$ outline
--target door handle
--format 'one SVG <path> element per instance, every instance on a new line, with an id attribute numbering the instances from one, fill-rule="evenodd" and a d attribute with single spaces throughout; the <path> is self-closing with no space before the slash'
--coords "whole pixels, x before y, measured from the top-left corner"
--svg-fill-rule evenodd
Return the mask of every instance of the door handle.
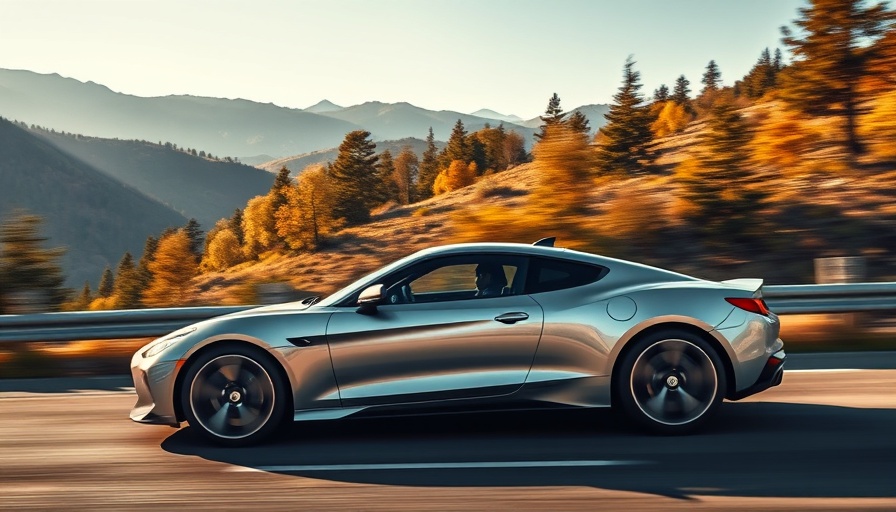
<path id="1" fill-rule="evenodd" d="M 523 312 L 513 312 L 511 313 L 506 313 L 495 317 L 495 320 L 507 324 L 511 324 L 528 319 L 529 315 Z"/>

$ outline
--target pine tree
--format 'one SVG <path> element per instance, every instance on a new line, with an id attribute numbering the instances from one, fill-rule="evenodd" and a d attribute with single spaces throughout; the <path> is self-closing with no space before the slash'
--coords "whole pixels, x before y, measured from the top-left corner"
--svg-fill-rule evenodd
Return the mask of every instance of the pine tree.
<path id="1" fill-rule="evenodd" d="M 229 220 L 228 226 L 233 233 L 236 237 L 241 246 L 244 242 L 244 235 L 242 226 L 243 214 L 242 210 L 240 208 L 236 208 L 233 215 Z"/>
<path id="2" fill-rule="evenodd" d="M 394 180 L 395 164 L 391 152 L 387 148 L 379 155 L 376 167 L 377 177 L 377 188 L 373 193 L 377 196 L 376 203 L 383 204 L 392 201 L 398 202 L 398 186 Z"/>
<path id="3" fill-rule="evenodd" d="M 291 176 L 291 172 L 284 164 L 279 171 L 269 192 L 272 199 L 272 206 L 275 211 L 279 207 L 286 202 L 286 188 L 291 186 L 293 183 Z"/>
<path id="4" fill-rule="evenodd" d="M 330 173 L 333 183 L 335 201 L 334 210 L 334 216 L 345 220 L 346 224 L 350 226 L 362 224 L 369 221 L 370 215 L 370 209 L 375 203 L 375 198 L 371 197 L 370 191 L 375 190 L 377 183 L 377 177 L 376 166 L 378 159 L 375 153 L 376 145 L 369 139 L 370 131 L 358 130 L 348 133 L 339 148 L 338 156 L 330 168 Z"/>
<path id="5" fill-rule="evenodd" d="M 151 281 L 152 275 L 149 269 L 149 264 L 153 259 L 158 246 L 159 239 L 152 236 L 148 236 L 145 242 L 143 252 L 137 266 L 137 271 L 140 282 L 140 292 L 141 296 Z"/>
<path id="6" fill-rule="evenodd" d="M 586 135 L 590 134 L 589 120 L 581 111 L 575 110 L 568 118 L 565 123 L 567 125 L 573 130 Z"/>
<path id="7" fill-rule="evenodd" d="M 132 309 L 141 306 L 141 294 L 143 287 L 143 282 L 139 270 L 135 265 L 132 256 L 129 252 L 125 252 L 117 267 L 114 292 L 115 302 L 116 309 Z"/>
<path id="8" fill-rule="evenodd" d="M 670 95 L 668 87 L 664 84 L 661 84 L 659 88 L 654 91 L 653 98 L 655 102 L 659 102 L 666 101 L 670 99 Z"/>
<path id="9" fill-rule="evenodd" d="M 686 110 L 691 111 L 691 101 L 689 95 L 691 91 L 689 87 L 690 83 L 684 75 L 680 75 L 676 80 L 672 95 L 670 99 L 680 105 L 684 106 Z"/>
<path id="10" fill-rule="evenodd" d="M 676 175 L 684 187 L 684 197 L 695 206 L 695 221 L 705 233 L 719 237 L 718 242 L 722 245 L 739 237 L 749 230 L 754 212 L 764 196 L 751 169 L 750 141 L 753 135 L 748 123 L 729 101 L 717 101 L 707 120 L 707 129 L 700 137 L 696 155 L 679 165 Z"/>
<path id="11" fill-rule="evenodd" d="M 39 235 L 42 218 L 19 211 L 14 213 L 10 219 L 0 224 L 0 284 L 0 304 L 10 301 L 11 297 L 19 294 L 34 295 L 27 300 L 35 300 L 39 303 L 26 306 L 28 310 L 58 310 L 71 291 L 63 287 L 65 278 L 59 261 L 65 251 L 61 248 L 47 249 L 41 247 L 48 239 Z"/>
<path id="12" fill-rule="evenodd" d="M 196 257 L 197 261 L 201 258 L 203 250 L 204 238 L 204 233 L 201 228 L 199 223 L 195 218 L 191 218 L 188 222 L 184 229 L 191 243 L 191 250 Z"/>
<path id="13" fill-rule="evenodd" d="M 106 266 L 102 274 L 98 289 L 97 296 L 101 298 L 106 298 L 112 295 L 114 288 L 114 275 L 110 268 Z"/>
<path id="14" fill-rule="evenodd" d="M 546 135 L 547 127 L 562 123 L 565 115 L 561 106 L 560 105 L 560 99 L 557 93 L 553 93 L 552 97 L 550 98 L 544 115 L 540 117 L 542 124 L 539 128 L 539 132 L 534 135 L 536 140 L 539 141 Z"/>
<path id="15" fill-rule="evenodd" d="M 471 162 L 470 149 L 467 144 L 467 132 L 461 119 L 457 119 L 446 146 L 443 150 L 440 156 L 442 170 L 447 167 L 456 160 L 466 163 Z"/>
<path id="16" fill-rule="evenodd" d="M 93 299 L 92 293 L 89 281 L 85 281 L 85 282 L 80 294 L 79 294 L 74 303 L 74 310 L 81 311 L 87 310 L 89 306 Z"/>
<path id="17" fill-rule="evenodd" d="M 604 173 L 622 175 L 635 174 L 648 170 L 651 165 L 651 158 L 648 152 L 648 146 L 652 140 L 652 133 L 650 127 L 651 120 L 648 108 L 643 103 L 643 99 L 638 91 L 641 87 L 639 72 L 634 70 L 634 62 L 630 57 L 624 66 L 623 83 L 619 90 L 614 96 L 614 102 L 605 116 L 607 123 L 600 131 L 597 159 L 598 166 Z"/>
<path id="18" fill-rule="evenodd" d="M 721 84 L 721 73 L 717 65 L 714 60 L 710 60 L 707 66 L 701 81 L 704 87 L 701 91 L 701 95 L 718 91 Z"/>
<path id="19" fill-rule="evenodd" d="M 843 143 L 849 160 L 854 166 L 856 157 L 863 153 L 863 145 L 857 133 L 857 118 L 866 112 L 866 99 L 876 91 L 867 91 L 859 87 L 860 80 L 868 77 L 876 70 L 874 63 L 879 57 L 877 44 L 888 31 L 896 30 L 896 15 L 883 3 L 865 6 L 865 0 L 811 0 L 810 5 L 799 9 L 800 17 L 793 22 L 801 29 L 797 35 L 788 27 L 782 27 L 783 41 L 791 50 L 793 58 L 782 92 L 783 99 L 806 114 L 841 118 L 845 135 Z"/>
<path id="20" fill-rule="evenodd" d="M 427 146 L 422 155 L 422 159 L 419 166 L 416 193 L 417 200 L 422 200 L 432 196 L 433 184 L 439 172 L 438 159 L 438 150 L 436 146 L 432 128 L 430 126 L 426 141 Z"/>

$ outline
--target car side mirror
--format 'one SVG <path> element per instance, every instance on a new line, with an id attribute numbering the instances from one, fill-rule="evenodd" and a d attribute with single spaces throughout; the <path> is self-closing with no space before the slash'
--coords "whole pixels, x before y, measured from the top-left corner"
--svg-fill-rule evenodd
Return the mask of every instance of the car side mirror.
<path id="1" fill-rule="evenodd" d="M 357 312 L 363 314 L 375 314 L 377 310 L 376 308 L 383 300 L 383 284 L 376 284 L 364 289 L 359 296 L 357 303 L 359 307 Z"/>

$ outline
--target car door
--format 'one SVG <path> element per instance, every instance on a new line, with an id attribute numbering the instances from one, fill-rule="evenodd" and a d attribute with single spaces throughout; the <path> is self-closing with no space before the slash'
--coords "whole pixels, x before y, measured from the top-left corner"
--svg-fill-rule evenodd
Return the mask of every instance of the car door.
<path id="1" fill-rule="evenodd" d="M 414 402 L 495 396 L 512 393 L 521 387 L 532 364 L 542 330 L 543 311 L 536 301 L 522 294 L 525 258 L 480 255 L 475 258 L 460 256 L 424 262 L 384 279 L 385 291 L 382 303 L 370 314 L 359 313 L 357 306 L 340 307 L 331 318 L 326 331 L 333 365 L 343 406 L 398 404 Z M 499 261 L 509 277 L 504 295 L 496 296 L 476 296 L 474 267 L 484 258 Z"/>

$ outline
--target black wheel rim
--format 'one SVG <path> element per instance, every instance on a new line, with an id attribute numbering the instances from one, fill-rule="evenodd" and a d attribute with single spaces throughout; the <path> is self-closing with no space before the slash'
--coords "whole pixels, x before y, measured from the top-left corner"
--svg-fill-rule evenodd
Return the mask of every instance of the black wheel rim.
<path id="1" fill-rule="evenodd" d="M 706 413 L 715 402 L 718 391 L 718 377 L 712 360 L 704 350 L 689 341 L 677 339 L 661 340 L 651 345 L 639 355 L 634 364 L 631 376 L 631 392 L 636 404 L 647 417 L 656 422 L 667 425 L 684 425 L 695 421 Z"/>
<path id="2" fill-rule="evenodd" d="M 267 424 L 273 413 L 275 405 L 275 392 L 271 377 L 261 365 L 251 358 L 240 355 L 225 355 L 213 359 L 202 366 L 192 381 L 190 391 L 190 406 L 196 419 L 205 430 L 219 438 L 234 439 L 245 438 L 257 432 Z"/>

